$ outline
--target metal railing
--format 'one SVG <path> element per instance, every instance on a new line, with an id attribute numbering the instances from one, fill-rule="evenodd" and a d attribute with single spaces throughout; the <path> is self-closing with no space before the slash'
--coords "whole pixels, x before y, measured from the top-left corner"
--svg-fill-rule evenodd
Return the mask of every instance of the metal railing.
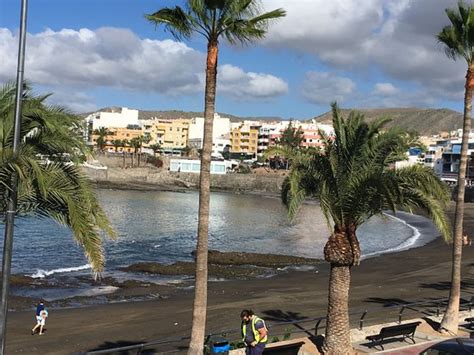
<path id="1" fill-rule="evenodd" d="M 422 314 L 425 316 L 440 316 L 443 305 L 447 304 L 448 298 L 437 298 L 439 299 L 426 300 L 409 303 L 392 302 L 392 304 L 386 304 L 381 307 L 374 307 L 358 309 L 349 313 L 350 317 L 359 316 L 358 321 L 358 329 L 363 330 L 367 315 L 380 315 L 381 311 L 385 314 L 389 311 L 398 311 L 396 322 L 402 323 L 405 310 L 410 310 L 418 315 Z M 326 316 L 323 317 L 303 318 L 295 320 L 288 320 L 275 322 L 267 321 L 266 322 L 272 336 L 277 336 L 297 334 L 306 334 L 312 336 L 316 336 L 320 335 L 320 330 L 325 329 Z M 142 343 L 125 346 L 90 351 L 82 353 L 92 355 L 117 353 L 135 350 L 138 355 L 146 349 L 153 350 L 150 348 L 168 344 L 177 343 L 190 340 L 190 336 L 160 339 Z M 235 339 L 240 339 L 241 328 L 235 328 L 231 329 L 218 331 L 207 334 L 205 340 L 205 344 L 209 344 L 213 337 L 220 336 L 228 337 L 232 335 L 236 334 Z M 460 309 L 464 309 L 471 312 L 474 304 L 474 297 L 470 292 L 469 297 L 461 298 Z M 287 328 L 283 331 L 275 332 L 275 330 L 284 326 Z M 288 330 L 288 326 L 297 325 L 294 330 Z M 311 324 L 311 326 L 304 327 L 305 324 Z"/>

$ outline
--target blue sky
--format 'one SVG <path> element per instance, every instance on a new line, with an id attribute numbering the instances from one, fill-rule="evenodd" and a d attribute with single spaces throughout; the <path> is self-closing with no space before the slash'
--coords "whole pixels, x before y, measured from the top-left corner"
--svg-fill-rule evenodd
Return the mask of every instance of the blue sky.
<path id="1" fill-rule="evenodd" d="M 263 6 L 268 10 L 282 6 L 287 12 L 287 17 L 272 26 L 265 40 L 248 47 L 231 47 L 223 40 L 220 47 L 217 110 L 243 116 L 271 116 L 307 118 L 326 112 L 331 101 L 336 100 L 344 107 L 356 108 L 377 107 L 424 107 L 462 109 L 465 63 L 448 61 L 434 36 L 447 22 L 444 9 L 455 5 L 455 0 L 311 0 L 262 0 Z M 132 0 L 35 0 L 29 2 L 26 77 L 38 92 L 53 92 L 52 102 L 64 105 L 78 112 L 90 111 L 107 106 L 123 106 L 142 109 L 203 111 L 203 74 L 206 44 L 199 36 L 178 44 L 169 34 L 147 22 L 142 15 L 166 6 L 174 6 L 182 1 Z M 1 0 L 0 8 L 0 83 L 15 78 L 20 0 Z"/>

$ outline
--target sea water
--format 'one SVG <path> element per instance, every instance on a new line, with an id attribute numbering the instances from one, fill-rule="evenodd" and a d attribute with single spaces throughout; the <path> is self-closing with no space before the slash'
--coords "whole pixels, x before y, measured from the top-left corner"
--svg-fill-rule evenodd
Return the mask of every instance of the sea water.
<path id="1" fill-rule="evenodd" d="M 191 261 L 196 242 L 198 199 L 198 192 L 177 193 L 179 192 L 98 190 L 98 196 L 118 235 L 116 240 L 104 240 L 108 271 L 120 274 L 118 268 L 140 262 L 151 262 L 172 263 L 176 261 Z M 211 193 L 209 248 L 221 251 L 236 251 L 279 254 L 323 258 L 323 248 L 329 234 L 328 226 L 317 203 L 305 204 L 294 221 L 290 222 L 285 209 L 278 198 L 252 195 L 240 195 L 228 193 Z M 14 272 L 36 277 L 44 277 L 57 274 L 89 272 L 89 266 L 81 248 L 74 240 L 70 231 L 49 219 L 29 218 L 16 218 L 12 267 Z M 423 217 L 403 213 L 393 216 L 373 217 L 357 230 L 363 255 L 368 257 L 421 245 L 433 239 L 439 234 L 428 220 Z M 4 233 L 2 225 L 0 233 Z"/>

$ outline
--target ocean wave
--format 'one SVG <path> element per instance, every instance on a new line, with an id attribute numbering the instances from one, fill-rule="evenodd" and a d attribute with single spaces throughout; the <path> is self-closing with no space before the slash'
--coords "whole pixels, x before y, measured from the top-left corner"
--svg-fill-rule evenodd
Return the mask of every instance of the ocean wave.
<path id="1" fill-rule="evenodd" d="M 92 267 L 88 264 L 80 266 L 65 268 L 61 268 L 50 270 L 37 269 L 35 273 L 30 276 L 33 278 L 43 278 L 50 275 L 60 273 L 65 273 L 79 271 L 90 269 Z"/>
<path id="2" fill-rule="evenodd" d="M 398 217 L 388 214 L 384 213 L 384 215 L 390 218 L 394 219 L 410 228 L 413 232 L 412 236 L 397 246 L 391 248 L 378 251 L 366 254 L 362 256 L 362 259 L 373 256 L 377 256 L 382 254 L 400 251 L 408 249 L 414 246 L 421 235 L 420 231 L 415 227 L 411 225 L 404 220 Z"/>

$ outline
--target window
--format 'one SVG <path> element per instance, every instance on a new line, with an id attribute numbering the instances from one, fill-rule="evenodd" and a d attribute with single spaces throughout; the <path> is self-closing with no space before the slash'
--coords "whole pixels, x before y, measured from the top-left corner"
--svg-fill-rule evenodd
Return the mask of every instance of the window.
<path id="1" fill-rule="evenodd" d="M 225 172 L 225 166 L 220 164 L 219 165 L 215 164 L 212 164 L 211 167 L 211 171 L 215 172 L 218 173 L 216 172 L 221 172 L 221 173 Z"/>

